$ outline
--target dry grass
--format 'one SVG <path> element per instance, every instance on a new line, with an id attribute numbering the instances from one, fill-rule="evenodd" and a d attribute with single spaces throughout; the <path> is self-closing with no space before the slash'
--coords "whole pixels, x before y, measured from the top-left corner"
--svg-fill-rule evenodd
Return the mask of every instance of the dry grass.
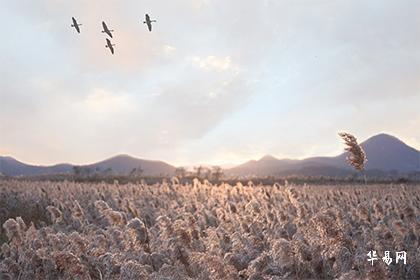
<path id="1" fill-rule="evenodd" d="M 191 185 L 180 185 L 176 179 L 171 182 L 155 185 L 81 184 L 66 182 L 59 183 L 37 182 L 0 181 L 0 218 L 3 225 L 0 261 L 0 279 L 355 279 L 420 278 L 419 220 L 420 188 L 416 186 L 347 186 L 337 187 L 315 186 L 247 186 L 213 185 L 196 181 Z M 388 268 L 381 260 L 371 267 L 366 255 L 371 250 L 376 250 L 381 258 L 385 250 L 395 251 L 405 250 L 409 256 L 407 265 L 392 263 Z"/>
<path id="2" fill-rule="evenodd" d="M 347 162 L 357 170 L 359 171 L 363 171 L 366 163 L 367 161 L 366 155 L 363 149 L 358 143 L 356 137 L 348 133 L 339 133 L 339 136 L 343 139 L 346 146 L 345 150 L 348 152 L 347 161 Z"/>

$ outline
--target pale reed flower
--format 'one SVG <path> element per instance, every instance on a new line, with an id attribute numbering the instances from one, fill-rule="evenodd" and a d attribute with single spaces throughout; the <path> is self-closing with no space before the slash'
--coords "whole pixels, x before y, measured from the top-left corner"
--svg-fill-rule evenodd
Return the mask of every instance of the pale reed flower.
<path id="1" fill-rule="evenodd" d="M 358 143 L 356 137 L 348 133 L 339 133 L 339 136 L 345 141 L 345 145 L 348 146 L 344 149 L 350 154 L 348 154 L 347 159 L 348 163 L 353 166 L 356 170 L 361 171 L 363 171 L 366 163 L 367 161 L 366 155 L 363 149 Z"/>

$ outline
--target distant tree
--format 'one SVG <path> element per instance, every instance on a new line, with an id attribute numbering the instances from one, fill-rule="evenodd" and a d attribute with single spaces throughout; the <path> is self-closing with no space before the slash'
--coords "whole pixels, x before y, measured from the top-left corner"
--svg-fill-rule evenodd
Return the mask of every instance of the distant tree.
<path id="1" fill-rule="evenodd" d="M 363 149 L 358 143 L 356 137 L 348 133 L 339 133 L 339 136 L 343 139 L 346 146 L 345 150 L 348 152 L 347 161 L 349 165 L 353 166 L 356 170 L 362 173 L 363 173 L 367 159 L 366 155 Z M 365 182 L 366 184 L 366 176 L 364 173 Z"/>
<path id="2" fill-rule="evenodd" d="M 73 173 L 77 176 L 84 176 L 88 177 L 92 173 L 92 169 L 90 167 L 78 166 L 73 166 Z"/>
<path id="3" fill-rule="evenodd" d="M 186 169 L 183 167 L 179 167 L 175 169 L 175 175 L 180 178 L 182 179 L 183 178 L 186 176 Z"/>
<path id="4" fill-rule="evenodd" d="M 207 167 L 203 167 L 203 169 L 202 173 L 204 178 L 210 180 L 212 175 L 212 171 L 211 169 Z"/>
<path id="5" fill-rule="evenodd" d="M 87 177 L 88 177 L 92 174 L 93 170 L 89 167 L 82 167 L 81 170 L 82 170 L 82 174 L 86 176 Z"/>
<path id="6" fill-rule="evenodd" d="M 219 166 L 214 166 L 212 169 L 212 175 L 214 179 L 214 180 L 219 181 L 223 176 L 223 171 L 221 167 Z"/>
<path id="7" fill-rule="evenodd" d="M 130 175 L 129 173 L 130 177 L 140 177 L 142 176 L 144 171 L 141 166 L 137 166 L 139 167 L 133 169 L 130 173 Z"/>
<path id="8" fill-rule="evenodd" d="M 198 178 L 201 178 L 203 171 L 203 166 L 199 165 L 201 166 L 195 167 L 194 168 L 195 172 L 195 176 Z"/>
<path id="9" fill-rule="evenodd" d="M 79 176 L 81 175 L 81 167 L 79 166 L 73 166 L 73 171 L 74 175 Z"/>
<path id="10" fill-rule="evenodd" d="M 102 172 L 104 173 L 102 174 L 107 175 L 112 175 L 113 173 L 113 169 L 112 168 L 108 168 Z"/>

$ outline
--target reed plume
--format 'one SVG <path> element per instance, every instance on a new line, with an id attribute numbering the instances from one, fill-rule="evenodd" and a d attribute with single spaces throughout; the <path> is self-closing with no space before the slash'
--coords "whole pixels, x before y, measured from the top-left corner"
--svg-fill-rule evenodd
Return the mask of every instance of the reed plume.
<path id="1" fill-rule="evenodd" d="M 344 149 L 348 152 L 347 161 L 351 166 L 352 166 L 358 171 L 363 171 L 366 163 L 367 162 L 367 158 L 365 153 L 363 149 L 358 143 L 356 137 L 348 133 L 339 133 L 339 136 L 343 139 L 345 143 L 344 143 L 347 147 Z"/>

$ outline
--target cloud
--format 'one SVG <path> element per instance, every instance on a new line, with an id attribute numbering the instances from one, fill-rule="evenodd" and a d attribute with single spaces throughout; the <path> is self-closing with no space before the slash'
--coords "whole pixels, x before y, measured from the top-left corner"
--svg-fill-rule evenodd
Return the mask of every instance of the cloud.
<path id="1" fill-rule="evenodd" d="M 176 54 L 176 48 L 172 46 L 168 45 L 164 45 L 162 49 L 162 51 L 165 55 L 170 56 L 172 56 Z"/>
<path id="2" fill-rule="evenodd" d="M 227 56 L 222 58 L 218 58 L 212 55 L 210 55 L 205 57 L 201 57 L 195 56 L 190 58 L 191 62 L 198 66 L 198 67 L 207 70 L 228 71 L 233 71 L 238 72 L 238 71 L 237 67 L 232 64 L 232 60 L 230 56 Z"/>
<path id="3" fill-rule="evenodd" d="M 126 112 L 134 109 L 133 105 L 127 96 L 121 93 L 113 93 L 103 89 L 99 88 L 95 88 L 86 98 L 83 103 L 86 110 L 92 113 L 97 116 L 99 114 L 112 114 L 124 111 Z"/>
<path id="4" fill-rule="evenodd" d="M 336 132 L 347 128 L 363 138 L 385 130 L 414 143 L 420 138 L 415 121 L 419 119 L 418 104 L 420 56 L 420 20 L 416 13 L 420 5 L 413 0 L 403 4 L 392 1 L 353 1 L 349 2 L 313 1 L 238 1 L 176 0 L 167 2 L 157 1 L 63 1 L 41 0 L 39 1 L 8 1 L 0 11 L 0 19 L 12 27 L 2 31 L 5 39 L 0 47 L 0 148 L 32 162 L 49 163 L 64 161 L 89 162 L 122 152 L 139 156 L 186 163 L 210 161 L 220 162 L 217 157 L 236 162 L 269 153 L 279 156 L 298 157 L 315 154 L 331 154 L 338 150 Z M 102 19 L 113 29 L 116 53 L 113 57 L 105 47 L 105 35 L 100 32 Z M 142 22 L 145 12 L 157 19 L 153 32 L 148 32 Z M 73 15 L 83 24 L 81 34 L 77 34 L 70 26 Z"/>

